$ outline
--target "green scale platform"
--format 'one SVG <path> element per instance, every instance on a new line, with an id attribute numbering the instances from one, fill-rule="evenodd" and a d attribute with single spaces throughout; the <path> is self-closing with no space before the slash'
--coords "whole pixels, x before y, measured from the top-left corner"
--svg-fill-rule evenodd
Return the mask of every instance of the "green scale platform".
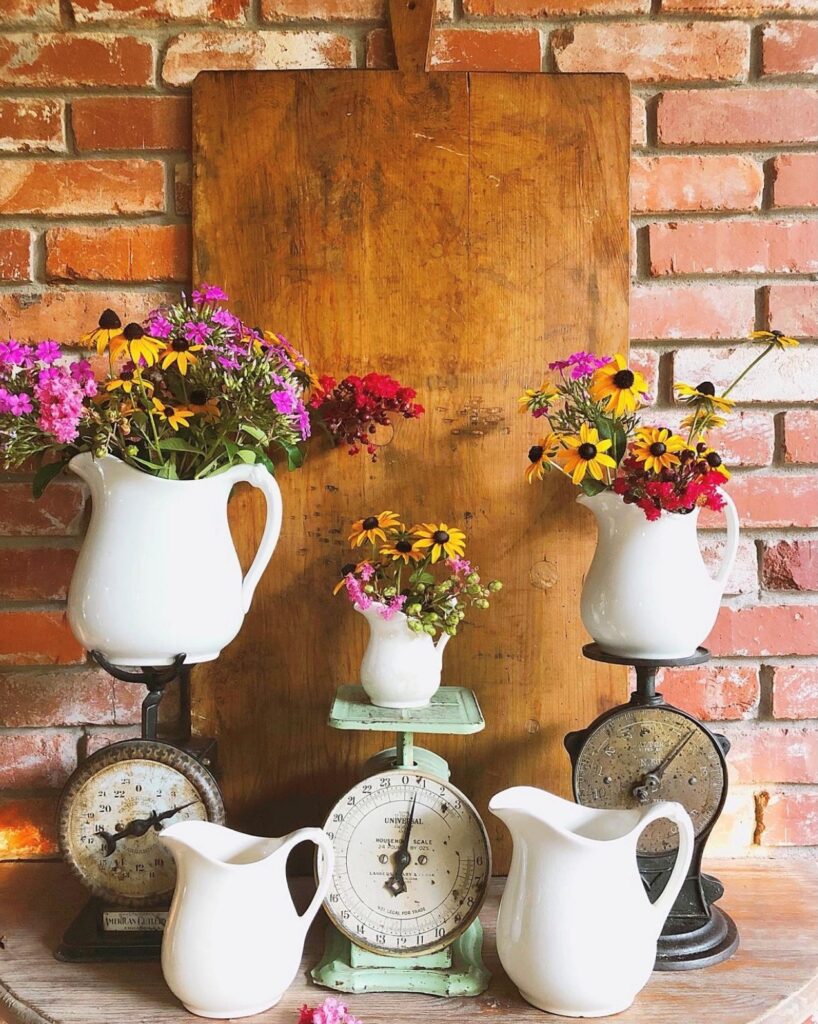
<path id="1" fill-rule="evenodd" d="M 361 993 L 369 991 L 422 993 L 443 997 L 477 996 L 487 989 L 491 975 L 482 962 L 482 926 L 477 918 L 465 932 L 443 950 L 415 957 L 380 955 L 359 947 L 332 925 L 328 926 L 324 954 L 321 961 L 311 972 L 312 979 L 319 985 L 348 993 Z M 466 687 L 441 687 L 432 698 L 429 706 L 417 709 L 390 709 L 371 705 L 361 685 L 343 685 L 338 688 L 327 722 L 334 729 L 395 733 L 396 744 L 379 752 L 367 761 L 361 773 L 362 777 L 392 769 L 415 768 L 446 781 L 450 780 L 450 767 L 444 758 L 414 743 L 415 733 L 468 735 L 484 730 L 485 721 L 475 694 Z"/>

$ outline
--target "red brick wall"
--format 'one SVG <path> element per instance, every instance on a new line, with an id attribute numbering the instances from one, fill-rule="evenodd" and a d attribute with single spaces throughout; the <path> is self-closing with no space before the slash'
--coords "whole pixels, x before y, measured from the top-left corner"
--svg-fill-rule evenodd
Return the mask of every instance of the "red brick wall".
<path id="1" fill-rule="evenodd" d="M 719 838 L 721 849 L 766 854 L 818 846 L 818 414 L 809 404 L 818 397 L 818 91 L 818 0 L 462 0 L 444 0 L 433 48 L 437 68 L 626 72 L 633 82 L 633 349 L 663 407 L 675 379 L 724 381 L 745 358 L 741 340 L 752 327 L 777 326 L 806 339 L 799 350 L 771 360 L 740 391 L 741 419 L 725 433 L 724 445 L 738 468 L 731 486 L 746 528 L 729 595 L 712 640 L 714 667 L 665 674 L 664 690 L 671 699 L 718 723 L 733 741 L 733 791 Z M 190 83 L 200 69 L 385 65 L 391 60 L 381 0 L 0 0 L 0 336 L 74 338 L 106 304 L 135 316 L 186 279 L 189 263 Z M 66 481 L 34 504 L 23 477 L 9 477 L 0 491 L 0 858 L 51 854 L 53 793 L 85 750 L 134 729 L 138 696 L 89 667 L 62 621 L 62 603 L 84 520 L 80 486 Z M 706 544 L 712 558 L 721 540 L 714 521 Z"/>

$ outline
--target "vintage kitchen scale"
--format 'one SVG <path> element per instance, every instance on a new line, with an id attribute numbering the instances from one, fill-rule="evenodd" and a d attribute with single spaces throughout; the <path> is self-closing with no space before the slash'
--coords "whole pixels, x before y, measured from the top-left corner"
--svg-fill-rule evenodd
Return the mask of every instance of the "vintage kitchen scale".
<path id="1" fill-rule="evenodd" d="M 189 669 L 182 654 L 170 666 L 159 668 L 145 667 L 131 673 L 109 663 L 99 652 L 90 652 L 102 668 L 121 681 L 144 684 L 149 689 L 142 705 L 141 738 L 114 743 L 93 753 L 75 770 L 62 791 L 58 812 L 60 845 L 65 861 L 82 884 L 91 891 L 91 898 L 68 928 L 57 951 L 57 959 L 70 962 L 140 961 L 159 958 L 162 934 L 175 881 L 175 868 L 172 856 L 161 844 L 158 837 L 164 824 L 192 819 L 224 823 L 224 804 L 212 770 L 215 757 L 215 740 L 200 737 L 192 738 L 189 732 Z M 182 732 L 172 743 L 159 739 L 159 705 L 167 686 L 178 677 L 180 686 Z"/>
<path id="2" fill-rule="evenodd" d="M 335 863 L 332 882 L 324 905 L 330 919 L 323 958 L 310 974 L 317 984 L 346 992 L 412 992 L 443 996 L 477 996 L 487 988 L 490 975 L 481 961 L 482 929 L 478 916 L 491 878 L 491 852 L 486 830 L 473 804 L 449 782 L 450 768 L 441 756 L 414 745 L 414 732 L 465 735 L 483 730 L 485 723 L 474 693 L 466 688 L 441 686 L 426 709 L 396 710 L 372 706 L 358 684 L 339 687 L 328 720 L 335 729 L 396 732 L 396 745 L 373 756 L 364 767 L 361 780 L 337 801 L 324 826 L 334 845 Z"/>
<path id="3" fill-rule="evenodd" d="M 695 843 L 690 869 L 659 938 L 655 970 L 672 971 L 706 967 L 730 958 L 740 943 L 734 921 L 714 903 L 724 894 L 723 886 L 717 879 L 700 871 L 706 841 L 724 806 L 727 793 L 727 772 L 725 756 L 731 747 L 726 737 L 712 733 L 692 715 L 667 703 L 654 685 L 658 668 L 705 664 L 711 655 L 702 647 L 689 658 L 670 661 L 623 659 L 610 655 L 594 643 L 585 646 L 582 653 L 591 660 L 634 666 L 638 683 L 628 703 L 611 708 L 585 729 L 567 734 L 564 741 L 572 762 L 574 797 L 582 805 L 604 808 L 636 807 L 662 800 L 678 801 L 688 812 L 694 825 Z M 677 844 L 675 827 L 664 819 L 649 826 L 640 839 L 638 855 L 640 873 L 651 901 L 662 893 L 675 863 Z"/>

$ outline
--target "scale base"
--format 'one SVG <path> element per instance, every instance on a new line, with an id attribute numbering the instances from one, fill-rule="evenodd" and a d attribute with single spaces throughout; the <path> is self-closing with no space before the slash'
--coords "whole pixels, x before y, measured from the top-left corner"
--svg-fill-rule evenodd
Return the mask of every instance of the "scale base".
<path id="1" fill-rule="evenodd" d="M 735 953 L 739 945 L 738 929 L 731 917 L 718 907 L 711 906 L 709 920 L 692 928 L 690 920 L 669 918 L 657 945 L 657 957 L 654 967 L 655 971 L 679 971 L 699 969 L 715 965 L 728 959 Z"/>
<path id="2" fill-rule="evenodd" d="M 72 963 L 137 962 L 158 961 L 161 953 L 162 929 L 157 922 L 167 916 L 168 904 L 148 909 L 131 910 L 111 907 L 92 897 L 67 929 L 55 954 L 56 960 Z M 157 926 L 147 930 L 106 930 L 103 926 L 103 916 L 106 912 L 131 917 L 133 922 L 150 919 Z"/>
<path id="3" fill-rule="evenodd" d="M 470 997 L 479 995 L 487 989 L 491 975 L 483 964 L 481 956 L 483 933 L 479 920 L 475 920 L 463 934 L 444 951 L 414 958 L 380 956 L 357 948 L 332 925 L 328 925 L 323 958 L 311 972 L 312 979 L 318 985 L 347 993 L 386 992 L 420 993 L 441 997 Z"/>

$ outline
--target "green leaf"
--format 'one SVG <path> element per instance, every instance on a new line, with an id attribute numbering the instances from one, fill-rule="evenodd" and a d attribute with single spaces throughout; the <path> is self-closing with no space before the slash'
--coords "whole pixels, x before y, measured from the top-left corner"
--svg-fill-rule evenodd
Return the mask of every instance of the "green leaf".
<path id="1" fill-rule="evenodd" d="M 618 465 L 625 454 L 627 446 L 627 435 L 620 422 L 616 420 L 612 420 L 606 417 L 601 417 L 595 421 L 600 437 L 611 440 L 612 444 L 608 452 Z"/>
<path id="2" fill-rule="evenodd" d="M 268 471 L 271 475 L 275 476 L 275 465 L 266 452 L 258 453 L 258 460 Z"/>
<path id="3" fill-rule="evenodd" d="M 288 469 L 291 471 L 298 469 L 303 465 L 304 457 L 303 451 L 296 445 L 292 445 L 284 444 L 283 446 L 287 455 Z"/>
<path id="4" fill-rule="evenodd" d="M 47 463 L 39 468 L 34 477 L 32 487 L 34 498 L 39 500 L 49 483 L 66 467 L 68 460 L 62 460 L 55 462 Z"/>
<path id="5" fill-rule="evenodd" d="M 170 437 L 159 442 L 159 448 L 163 451 L 179 451 L 188 452 L 196 454 L 201 454 L 201 449 L 194 446 L 180 437 Z"/>
<path id="6" fill-rule="evenodd" d="M 593 496 L 600 493 L 606 489 L 606 485 L 602 482 L 596 480 L 591 477 L 586 475 L 586 476 L 579 485 L 584 493 L 589 496 Z"/>
<path id="7" fill-rule="evenodd" d="M 175 480 L 178 479 L 175 462 L 171 460 L 169 460 L 161 466 L 158 476 L 162 478 Z"/>
<path id="8" fill-rule="evenodd" d="M 256 440 L 265 445 L 268 443 L 268 438 L 265 432 L 252 424 L 242 423 L 239 429 L 248 434 Z"/>
<path id="9" fill-rule="evenodd" d="M 255 464 L 256 460 L 256 451 L 249 449 L 239 449 L 237 452 L 237 457 L 243 462 L 247 464 Z"/>

